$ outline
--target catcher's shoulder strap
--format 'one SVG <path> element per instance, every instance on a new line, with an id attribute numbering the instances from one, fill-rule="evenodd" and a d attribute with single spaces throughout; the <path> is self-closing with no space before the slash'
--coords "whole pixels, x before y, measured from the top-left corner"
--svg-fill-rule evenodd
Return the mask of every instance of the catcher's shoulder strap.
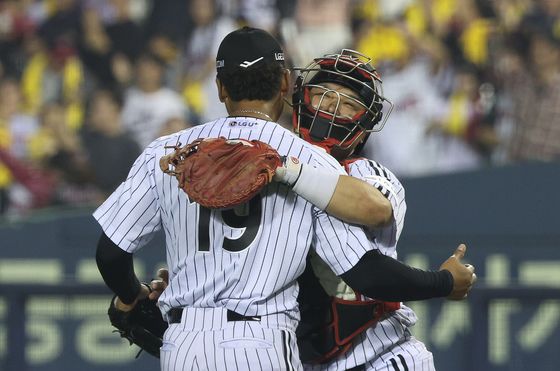
<path id="1" fill-rule="evenodd" d="M 304 274 L 298 280 L 300 287 L 300 293 L 298 297 L 298 302 L 300 306 L 301 320 L 297 330 L 298 345 L 301 359 L 304 363 L 324 363 L 347 352 L 352 345 L 354 339 L 359 335 L 375 324 L 387 314 L 400 308 L 400 302 L 385 302 L 363 298 L 359 293 L 354 293 L 354 298 L 350 300 L 339 296 L 349 296 L 347 291 L 342 295 L 333 295 L 332 285 L 327 289 L 330 293 L 326 291 L 318 277 L 311 264 L 307 264 Z"/>

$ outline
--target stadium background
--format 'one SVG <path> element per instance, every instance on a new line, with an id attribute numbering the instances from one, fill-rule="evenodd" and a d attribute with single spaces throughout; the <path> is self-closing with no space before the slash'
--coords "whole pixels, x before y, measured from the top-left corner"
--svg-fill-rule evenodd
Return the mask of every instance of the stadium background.
<path id="1" fill-rule="evenodd" d="M 467 242 L 469 261 L 476 265 L 480 281 L 467 302 L 453 303 L 440 300 L 412 304 L 421 318 L 414 332 L 433 350 L 439 370 L 555 370 L 560 369 L 560 235 L 557 214 L 560 201 L 556 185 L 560 183 L 559 77 L 560 73 L 560 0 L 419 0 L 415 1 L 293 0 L 184 1 L 160 0 L 48 0 L 0 1 L 0 370 L 88 370 L 157 369 L 157 362 L 145 354 L 135 361 L 136 350 L 112 333 L 105 314 L 109 293 L 102 284 L 93 258 L 99 228 L 89 214 L 126 174 L 126 170 L 146 139 L 139 128 L 148 123 L 155 136 L 192 125 L 221 114 L 212 89 L 216 40 L 242 23 L 265 28 L 276 34 L 285 45 L 292 64 L 301 66 L 315 56 L 349 46 L 371 56 L 384 77 L 386 94 L 396 105 L 385 130 L 371 137 L 371 155 L 395 171 L 407 188 L 408 213 L 400 246 L 400 259 L 418 267 L 436 269 L 458 243 Z M 138 274 L 148 280 L 165 263 L 160 239 L 139 253 L 136 263 Z M 137 115 L 142 107 L 166 107 L 163 113 Z"/>

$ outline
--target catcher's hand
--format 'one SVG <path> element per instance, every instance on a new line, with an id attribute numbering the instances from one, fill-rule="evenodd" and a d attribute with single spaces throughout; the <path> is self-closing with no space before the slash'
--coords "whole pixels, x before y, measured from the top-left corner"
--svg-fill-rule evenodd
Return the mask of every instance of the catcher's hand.
<path id="1" fill-rule="evenodd" d="M 472 288 L 477 279 L 474 266 L 469 264 L 463 264 L 462 261 L 466 252 L 466 245 L 462 244 L 455 250 L 453 255 L 449 258 L 440 266 L 440 271 L 445 269 L 449 271 L 453 277 L 453 288 L 451 293 L 446 297 L 451 300 L 460 300 L 465 299 Z"/>
<path id="2" fill-rule="evenodd" d="M 163 292 L 167 287 L 169 283 L 169 271 L 165 268 L 159 268 L 157 274 L 157 278 L 150 282 L 150 288 L 151 290 L 148 296 L 149 299 L 157 301 Z"/>
<path id="3" fill-rule="evenodd" d="M 167 322 L 164 321 L 159 308 L 157 306 L 157 301 L 145 297 L 136 301 L 131 308 L 124 306 L 115 295 L 111 300 L 108 311 L 108 315 L 111 323 L 117 330 L 123 338 L 129 339 L 130 345 L 135 344 L 155 357 L 159 358 L 163 335 L 168 326 Z M 150 287 L 146 284 L 145 287 Z M 124 309 L 117 309 L 119 307 Z"/>
<path id="4" fill-rule="evenodd" d="M 277 151 L 266 143 L 256 140 L 232 139 L 216 138 L 198 139 L 183 147 L 173 146 L 174 152 L 160 158 L 160 167 L 165 173 L 176 177 L 180 188 L 186 192 L 190 199 L 208 208 L 229 208 L 247 202 L 252 198 L 265 186 L 270 183 L 276 170 L 281 164 L 281 159 Z"/>

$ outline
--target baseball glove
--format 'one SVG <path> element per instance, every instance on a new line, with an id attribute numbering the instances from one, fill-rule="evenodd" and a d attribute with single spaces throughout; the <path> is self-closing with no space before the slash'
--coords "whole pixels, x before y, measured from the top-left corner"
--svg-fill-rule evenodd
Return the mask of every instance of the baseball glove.
<path id="1" fill-rule="evenodd" d="M 119 332 L 122 337 L 128 339 L 131 345 L 134 344 L 141 348 L 140 353 L 143 349 L 155 357 L 159 358 L 163 335 L 168 326 L 167 322 L 164 321 L 159 308 L 156 305 L 157 301 L 148 299 L 139 300 L 131 311 L 125 312 L 117 309 L 114 304 L 116 295 L 111 300 L 108 312 L 111 324 L 118 329 L 114 332 Z"/>
<path id="2" fill-rule="evenodd" d="M 281 159 L 277 151 L 266 143 L 256 140 L 232 139 L 216 138 L 198 139 L 184 147 L 173 146 L 174 152 L 161 158 L 159 163 L 162 171 L 177 178 L 180 188 L 186 192 L 190 199 L 205 207 L 212 208 L 229 208 L 247 202 L 252 198 L 265 186 L 271 182 L 277 167 L 281 166 Z"/>

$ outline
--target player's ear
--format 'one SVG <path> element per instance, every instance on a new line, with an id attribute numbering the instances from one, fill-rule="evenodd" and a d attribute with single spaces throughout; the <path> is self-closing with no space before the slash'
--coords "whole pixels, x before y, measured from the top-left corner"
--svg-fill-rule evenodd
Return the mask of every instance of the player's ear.
<path id="1" fill-rule="evenodd" d="M 288 94 L 290 87 L 290 70 L 288 69 L 284 69 L 283 75 L 282 77 L 280 90 L 281 96 L 282 97 L 286 96 Z"/>
<path id="2" fill-rule="evenodd" d="M 227 91 L 224 86 L 218 78 L 215 79 L 218 92 L 218 95 L 220 102 L 224 103 L 228 97 Z"/>

